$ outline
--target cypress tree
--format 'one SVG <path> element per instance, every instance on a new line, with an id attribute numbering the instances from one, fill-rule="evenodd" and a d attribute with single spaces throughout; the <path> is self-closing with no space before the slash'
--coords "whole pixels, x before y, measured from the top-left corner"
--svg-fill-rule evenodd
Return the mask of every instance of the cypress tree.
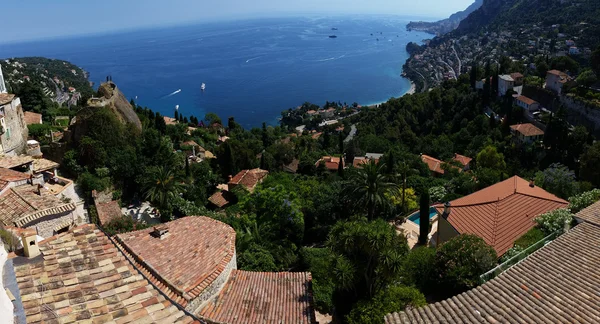
<path id="1" fill-rule="evenodd" d="M 427 245 L 427 239 L 429 232 L 429 209 L 430 199 L 429 192 L 428 188 L 424 188 L 420 198 L 420 231 L 418 244 L 423 245 Z"/>
<path id="2" fill-rule="evenodd" d="M 175 110 L 174 114 L 174 118 L 175 120 L 179 120 L 179 115 L 178 110 Z"/>
<path id="3" fill-rule="evenodd" d="M 344 133 L 340 132 L 339 137 L 339 147 L 340 155 L 341 153 L 343 157 L 344 150 L 344 146 L 343 139 L 344 141 L 343 134 Z"/>
<path id="4" fill-rule="evenodd" d="M 186 155 L 185 160 L 185 172 L 187 177 L 190 177 L 191 172 L 190 171 L 189 159 Z"/>
<path id="5" fill-rule="evenodd" d="M 337 171 L 339 176 L 343 178 L 344 176 L 344 170 L 343 157 L 340 157 L 340 160 L 338 165 L 338 169 Z"/>

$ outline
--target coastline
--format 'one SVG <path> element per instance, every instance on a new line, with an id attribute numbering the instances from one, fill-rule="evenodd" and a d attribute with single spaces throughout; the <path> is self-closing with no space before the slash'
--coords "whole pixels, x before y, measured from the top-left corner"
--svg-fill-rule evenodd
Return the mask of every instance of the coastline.
<path id="1" fill-rule="evenodd" d="M 388 101 L 389 99 L 394 98 L 399 98 L 403 97 L 407 95 L 411 95 L 416 93 L 416 85 L 413 81 L 409 80 L 409 81 L 411 85 L 409 89 L 403 94 L 397 97 L 392 97 L 384 101 L 373 103 L 371 103 L 363 105 L 365 107 L 371 107 L 375 106 L 376 107 Z"/>

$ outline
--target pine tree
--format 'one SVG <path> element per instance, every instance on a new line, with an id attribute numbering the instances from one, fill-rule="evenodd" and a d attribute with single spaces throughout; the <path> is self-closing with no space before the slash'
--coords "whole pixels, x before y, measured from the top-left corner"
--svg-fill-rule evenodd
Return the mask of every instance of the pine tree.
<path id="1" fill-rule="evenodd" d="M 426 245 L 429 232 L 429 213 L 430 205 L 429 207 L 430 201 L 429 192 L 428 188 L 424 188 L 423 192 L 421 193 L 420 202 L 420 224 L 419 245 Z"/>
<path id="2" fill-rule="evenodd" d="M 267 170 L 265 158 L 265 150 L 263 150 L 261 154 L 260 163 L 260 169 L 265 170 Z"/>

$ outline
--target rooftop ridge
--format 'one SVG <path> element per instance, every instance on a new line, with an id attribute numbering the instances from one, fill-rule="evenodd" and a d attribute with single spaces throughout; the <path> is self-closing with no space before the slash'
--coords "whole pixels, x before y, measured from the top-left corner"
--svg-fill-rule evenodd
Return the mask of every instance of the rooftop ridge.
<path id="1" fill-rule="evenodd" d="M 34 206 L 30 203 L 13 187 L 13 188 L 9 189 L 15 194 L 28 205 L 35 210 L 38 211 L 39 209 Z"/>

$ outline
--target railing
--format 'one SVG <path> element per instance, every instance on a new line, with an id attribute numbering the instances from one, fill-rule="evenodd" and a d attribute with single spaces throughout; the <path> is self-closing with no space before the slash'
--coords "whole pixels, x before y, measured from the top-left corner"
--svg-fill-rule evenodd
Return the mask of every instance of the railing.
<path id="1" fill-rule="evenodd" d="M 480 276 L 480 283 L 482 284 L 494 278 L 514 265 L 517 264 L 531 254 L 544 246 L 552 241 L 556 238 L 562 233 L 560 230 L 549 235 L 525 249 L 516 255 L 504 262 L 500 264 L 496 267 Z"/>

